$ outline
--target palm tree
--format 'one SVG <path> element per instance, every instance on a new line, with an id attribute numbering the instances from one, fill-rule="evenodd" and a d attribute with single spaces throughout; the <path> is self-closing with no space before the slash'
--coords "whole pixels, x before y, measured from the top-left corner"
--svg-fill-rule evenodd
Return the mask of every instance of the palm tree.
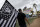
<path id="1" fill-rule="evenodd" d="M 23 10 L 26 10 L 27 9 L 26 5 Z"/>
<path id="2" fill-rule="evenodd" d="M 36 10 L 37 4 L 36 5 L 34 2 L 33 7 L 35 7 L 36 11 L 37 14 L 37 8 Z"/>

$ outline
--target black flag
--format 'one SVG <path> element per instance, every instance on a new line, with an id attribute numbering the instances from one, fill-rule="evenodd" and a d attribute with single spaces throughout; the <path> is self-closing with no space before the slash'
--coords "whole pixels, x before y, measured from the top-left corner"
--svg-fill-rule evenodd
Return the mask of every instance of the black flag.
<path id="1" fill-rule="evenodd" d="M 17 14 L 18 14 L 14 7 L 6 0 L 0 11 L 0 27 L 14 27 L 15 26 Z"/>

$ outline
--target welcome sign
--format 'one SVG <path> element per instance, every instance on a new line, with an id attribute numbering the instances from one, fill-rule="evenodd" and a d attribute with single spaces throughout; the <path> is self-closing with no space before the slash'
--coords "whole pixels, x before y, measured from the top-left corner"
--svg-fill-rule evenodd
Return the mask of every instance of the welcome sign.
<path id="1" fill-rule="evenodd" d="M 29 8 L 27 10 L 26 8 L 23 12 L 26 14 L 29 14 L 32 10 L 33 9 Z"/>

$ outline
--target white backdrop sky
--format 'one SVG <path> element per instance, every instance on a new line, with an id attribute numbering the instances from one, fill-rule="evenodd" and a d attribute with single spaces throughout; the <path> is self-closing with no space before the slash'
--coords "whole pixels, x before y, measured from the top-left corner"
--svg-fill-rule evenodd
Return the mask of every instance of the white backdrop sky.
<path id="1" fill-rule="evenodd" d="M 22 7 L 27 6 L 29 9 L 29 7 L 33 7 L 33 4 L 36 3 L 37 5 L 37 10 L 40 10 L 40 0 L 8 0 L 16 9 L 20 8 L 24 8 Z M 0 0 L 0 10 L 3 5 L 5 1 L 6 0 Z"/>

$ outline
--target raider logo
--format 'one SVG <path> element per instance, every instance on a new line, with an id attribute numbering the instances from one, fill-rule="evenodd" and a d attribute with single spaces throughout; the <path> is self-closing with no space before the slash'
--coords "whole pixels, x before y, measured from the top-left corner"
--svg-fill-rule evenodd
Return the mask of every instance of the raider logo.
<path id="1" fill-rule="evenodd" d="M 7 19 L 10 18 L 11 14 L 12 16 L 12 12 L 14 8 L 8 1 L 5 1 L 5 2 L 1 9 L 0 16 L 1 20 L 3 17 L 3 19 Z"/>

